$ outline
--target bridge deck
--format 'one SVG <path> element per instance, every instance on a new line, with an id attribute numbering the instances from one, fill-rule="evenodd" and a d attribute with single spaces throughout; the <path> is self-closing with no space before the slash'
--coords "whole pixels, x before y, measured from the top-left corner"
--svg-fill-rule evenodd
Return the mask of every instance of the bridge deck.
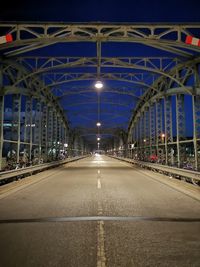
<path id="1" fill-rule="evenodd" d="M 198 198 L 199 189 L 190 189 L 190 185 L 185 186 L 183 182 L 177 181 L 179 187 L 172 181 L 164 179 L 158 174 L 132 167 L 127 163 L 103 156 L 93 156 L 38 174 L 15 183 L 9 184 L 0 188 L 0 252 L 1 266 L 69 266 L 93 267 L 144 266 L 200 266 L 200 204 Z"/>

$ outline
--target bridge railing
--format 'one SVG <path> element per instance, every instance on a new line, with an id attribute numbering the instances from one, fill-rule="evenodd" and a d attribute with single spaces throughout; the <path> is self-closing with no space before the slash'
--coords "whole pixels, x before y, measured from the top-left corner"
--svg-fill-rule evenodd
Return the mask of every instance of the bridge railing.
<path id="1" fill-rule="evenodd" d="M 66 160 L 62 160 L 48 163 L 40 164 L 23 168 L 16 169 L 7 171 L 0 172 L 0 184 L 12 181 L 12 179 L 15 180 L 15 178 L 24 177 L 28 175 L 31 175 L 48 169 L 71 162 L 87 157 L 87 155 L 83 155 L 85 156 L 79 156 L 71 158 L 67 158 Z"/>
<path id="2" fill-rule="evenodd" d="M 159 173 L 168 175 L 168 176 L 176 178 L 190 182 L 196 185 L 200 185 L 200 172 L 184 169 L 176 168 L 178 167 L 172 167 L 155 163 L 146 162 L 134 160 L 133 159 L 120 157 L 112 156 L 114 158 L 133 164 Z"/>

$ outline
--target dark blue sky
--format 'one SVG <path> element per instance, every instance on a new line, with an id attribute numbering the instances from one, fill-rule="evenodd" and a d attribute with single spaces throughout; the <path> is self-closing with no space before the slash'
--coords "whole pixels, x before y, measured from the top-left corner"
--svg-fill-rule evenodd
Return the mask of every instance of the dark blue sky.
<path id="1" fill-rule="evenodd" d="M 0 20 L 21 21 L 31 20 L 32 21 L 60 21 L 83 22 L 93 21 L 116 22 L 200 22 L 200 0 L 170 0 L 164 1 L 160 0 L 141 0 L 137 1 L 133 0 L 111 0 L 113 1 L 105 0 L 85 0 L 49 1 L 27 0 L 25 1 L 16 1 L 14 4 L 9 1 L 5 1 L 3 6 L 1 6 L 0 16 Z"/>

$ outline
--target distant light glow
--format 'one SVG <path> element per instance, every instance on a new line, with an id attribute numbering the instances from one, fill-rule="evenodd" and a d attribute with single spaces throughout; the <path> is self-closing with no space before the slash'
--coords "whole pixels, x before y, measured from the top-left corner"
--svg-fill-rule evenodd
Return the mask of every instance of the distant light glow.
<path id="1" fill-rule="evenodd" d="M 100 121 L 99 123 L 98 121 L 96 124 L 97 127 L 100 127 L 101 125 Z"/>
<path id="2" fill-rule="evenodd" d="M 146 139 L 142 140 L 145 142 L 146 142 Z"/>
<path id="3" fill-rule="evenodd" d="M 95 84 L 95 88 L 100 89 L 103 87 L 103 83 L 101 81 L 97 81 Z"/>
<path id="4" fill-rule="evenodd" d="M 161 136 L 163 139 L 165 136 L 164 132 Z"/>
<path id="5" fill-rule="evenodd" d="M 66 144 L 65 142 L 64 147 L 67 148 L 68 146 L 67 142 Z"/>
<path id="6" fill-rule="evenodd" d="M 100 141 L 102 139 L 99 137 L 98 136 L 97 141 Z"/>

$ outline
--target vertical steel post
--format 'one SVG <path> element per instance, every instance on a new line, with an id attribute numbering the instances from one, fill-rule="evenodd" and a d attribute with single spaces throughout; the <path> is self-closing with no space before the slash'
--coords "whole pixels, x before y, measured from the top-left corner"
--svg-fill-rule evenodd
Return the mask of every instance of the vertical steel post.
<path id="1" fill-rule="evenodd" d="M 47 132 L 48 140 L 47 138 L 48 146 L 48 150 L 49 154 L 51 157 L 52 160 L 53 154 L 51 154 L 50 153 L 51 150 L 51 153 L 53 153 L 52 148 L 53 150 L 53 111 L 52 106 L 48 106 L 48 112 L 47 127 Z"/>
<path id="2" fill-rule="evenodd" d="M 159 99 L 156 103 L 156 145 L 157 153 L 159 160 L 163 161 L 163 151 L 164 147 L 163 147 L 165 139 L 165 134 L 163 132 L 163 114 L 162 103 L 162 99 Z"/>
<path id="3" fill-rule="evenodd" d="M 38 147 L 37 152 L 38 150 L 38 157 L 40 162 L 41 156 L 41 104 L 40 100 L 37 100 L 36 106 L 35 117 L 35 143 L 36 143 Z"/>
<path id="4" fill-rule="evenodd" d="M 30 98 L 30 139 L 29 143 L 30 141 L 29 152 L 29 158 L 31 162 L 32 160 L 32 156 L 33 140 L 33 126 L 32 128 L 33 122 L 33 100 L 34 99 Z"/>
<path id="5" fill-rule="evenodd" d="M 46 103 L 43 103 L 42 114 L 42 127 L 41 129 L 42 133 L 41 142 L 42 150 L 42 154 L 43 160 L 46 162 L 47 161 L 48 149 L 47 135 L 48 123 L 47 116 L 48 118 L 48 107 Z"/>
<path id="6" fill-rule="evenodd" d="M 57 120 L 57 113 L 54 109 L 53 112 L 53 141 L 56 153 L 56 159 L 58 155 L 58 132 L 57 125 L 58 127 Z"/>
<path id="7" fill-rule="evenodd" d="M 194 147 L 195 165 L 195 169 L 198 170 L 200 169 L 200 157 L 198 154 L 199 148 L 200 150 L 200 144 L 199 146 L 200 140 L 200 95 L 193 95 L 192 98 L 193 117 L 193 141 Z"/>
<path id="8" fill-rule="evenodd" d="M 149 116 L 150 114 L 149 109 L 149 105 L 145 110 L 145 127 L 144 125 L 145 129 L 144 140 L 143 140 L 145 148 L 145 159 L 148 160 L 149 160 L 150 152 L 150 129 L 149 131 L 150 127 L 150 121 Z"/>
<path id="9" fill-rule="evenodd" d="M 29 143 L 29 147 L 28 151 L 29 155 L 29 161 L 31 161 L 32 142 L 32 98 L 30 97 L 26 97 L 25 107 L 25 111 L 24 134 L 24 141 L 27 143 Z"/>
<path id="10" fill-rule="evenodd" d="M 181 167 L 181 164 L 183 160 L 184 154 L 182 147 L 180 145 L 180 140 L 183 140 L 185 136 L 185 120 L 184 103 L 184 95 L 176 95 L 176 118 L 177 136 L 177 161 L 178 167 Z"/>
<path id="11" fill-rule="evenodd" d="M 155 122 L 156 117 L 155 110 L 155 106 L 153 102 L 152 105 L 150 107 L 150 151 L 151 155 L 154 154 L 155 154 L 155 142 L 156 140 L 155 141 L 156 133 L 155 129 L 156 125 L 156 120 Z"/>
<path id="12" fill-rule="evenodd" d="M 59 144 L 58 147 L 60 152 L 60 147 L 62 146 L 63 148 L 62 138 L 61 137 L 62 133 L 61 129 L 62 131 L 61 126 L 61 120 L 60 116 L 57 116 L 57 139 Z"/>
<path id="13" fill-rule="evenodd" d="M 2 158 L 4 139 L 3 133 L 4 129 L 4 96 L 0 96 L 0 171 L 2 168 Z"/>
<path id="14" fill-rule="evenodd" d="M 173 138 L 172 123 L 172 100 L 171 96 L 164 98 L 164 113 L 165 131 L 165 150 L 166 164 L 173 164 L 173 152 L 172 148 L 169 148 L 169 144 L 173 142 Z"/>
<path id="15" fill-rule="evenodd" d="M 19 95 L 18 98 L 18 121 L 17 123 L 18 127 L 17 134 L 18 138 L 17 143 L 17 162 L 19 162 L 20 156 L 20 150 L 21 134 L 21 95 Z"/>
<path id="16" fill-rule="evenodd" d="M 16 139 L 17 143 L 16 156 L 16 162 L 19 163 L 20 155 L 20 146 L 21 138 L 20 134 L 21 130 L 21 95 L 17 94 L 19 95 L 13 95 L 13 123 L 12 127 L 13 133 L 13 139 Z"/>
<path id="17" fill-rule="evenodd" d="M 144 134 L 145 136 L 144 131 L 144 112 L 142 112 L 140 118 L 140 146 L 141 150 L 140 148 L 141 153 L 140 151 L 141 155 L 141 159 L 144 160 L 144 144 L 143 139 L 144 141 Z"/>

